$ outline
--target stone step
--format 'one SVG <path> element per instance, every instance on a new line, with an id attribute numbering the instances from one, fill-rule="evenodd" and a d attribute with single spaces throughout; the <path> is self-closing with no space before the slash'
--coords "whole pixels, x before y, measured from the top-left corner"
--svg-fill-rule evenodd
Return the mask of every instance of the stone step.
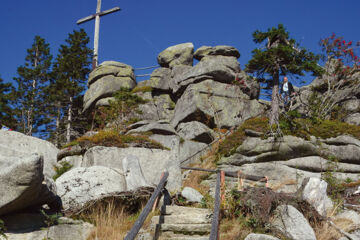
<path id="1" fill-rule="evenodd" d="M 151 224 L 178 224 L 206 224 L 211 223 L 212 215 L 213 214 L 190 214 L 182 215 L 174 215 L 154 216 L 151 220 Z"/>
<path id="2" fill-rule="evenodd" d="M 199 235 L 209 234 L 211 230 L 211 224 L 160 224 L 159 229 L 162 233 L 167 232 L 174 232 L 179 234 L 192 235 L 196 234 Z"/>
<path id="3" fill-rule="evenodd" d="M 213 212 L 209 209 L 201 208 L 197 208 L 178 206 L 171 206 L 169 205 L 164 208 L 166 209 L 162 211 L 162 214 L 169 215 L 183 215 L 187 214 L 191 215 L 196 214 L 210 214 Z"/>
<path id="4" fill-rule="evenodd" d="M 160 235 L 159 240 L 207 240 L 209 239 L 209 235 L 187 235 L 177 234 L 171 233 L 173 234 L 164 234 Z"/>

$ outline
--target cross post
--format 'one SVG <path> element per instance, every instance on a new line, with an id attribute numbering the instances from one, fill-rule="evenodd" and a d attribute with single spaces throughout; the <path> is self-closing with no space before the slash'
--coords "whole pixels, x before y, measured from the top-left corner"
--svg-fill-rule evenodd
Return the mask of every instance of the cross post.
<path id="1" fill-rule="evenodd" d="M 96 13 L 92 15 L 88 16 L 77 21 L 78 26 L 79 25 L 88 21 L 95 19 L 95 23 L 94 40 L 94 45 L 93 56 L 92 67 L 93 69 L 98 66 L 98 52 L 99 38 L 100 18 L 100 17 L 111 13 L 116 12 L 122 10 L 118 7 L 115 7 L 111 9 L 101 12 L 101 0 L 97 0 L 97 4 Z"/>

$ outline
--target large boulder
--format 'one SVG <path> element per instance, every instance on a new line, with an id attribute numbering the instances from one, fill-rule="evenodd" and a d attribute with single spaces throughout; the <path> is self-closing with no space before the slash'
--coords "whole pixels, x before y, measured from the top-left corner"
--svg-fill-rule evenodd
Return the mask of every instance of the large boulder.
<path id="1" fill-rule="evenodd" d="M 134 80 L 135 78 L 134 71 L 132 67 L 126 64 L 114 61 L 106 61 L 102 63 L 89 74 L 88 82 L 88 86 L 89 86 L 99 79 L 105 76 L 110 75 L 116 77 L 129 77 Z"/>
<path id="2" fill-rule="evenodd" d="M 333 205 L 333 204 L 331 200 L 327 195 L 327 183 L 324 181 L 318 178 L 306 178 L 302 184 L 302 185 L 298 192 L 299 196 L 304 200 L 314 207 L 318 213 L 324 217 L 327 217 L 328 212 L 332 211 Z"/>
<path id="3" fill-rule="evenodd" d="M 214 56 L 218 55 L 223 56 L 232 56 L 238 58 L 240 57 L 240 55 L 239 51 L 235 48 L 231 46 L 221 45 L 213 47 L 207 46 L 203 46 L 196 50 L 194 54 L 194 58 L 198 60 L 201 60 L 203 57 L 208 56 Z"/>
<path id="4" fill-rule="evenodd" d="M 182 43 L 184 44 L 180 44 L 173 46 L 169 47 L 163 51 L 158 55 L 157 60 L 160 66 L 162 67 L 171 68 L 177 65 L 188 65 L 192 66 L 193 62 L 193 57 L 194 45 L 191 43 Z"/>
<path id="5" fill-rule="evenodd" d="M 20 158 L 16 157 L 0 157 L 0 215 L 3 215 L 12 212 L 21 210 L 30 207 L 38 207 L 43 204 L 47 204 L 53 207 L 56 200 L 56 191 L 52 188 L 50 180 L 48 185 L 44 182 L 43 167 L 43 160 L 41 156 L 37 154 L 29 154 L 29 156 Z"/>
<path id="6" fill-rule="evenodd" d="M 97 80 L 97 81 L 91 84 L 89 88 L 86 92 L 84 96 L 84 100 L 83 110 L 84 112 L 96 104 L 97 101 L 103 98 L 111 97 L 114 93 L 118 91 L 122 88 L 133 89 L 136 85 L 136 81 L 132 78 L 130 76 L 116 77 L 112 75 L 107 75 Z"/>
<path id="7" fill-rule="evenodd" d="M 193 67 L 186 71 L 181 74 L 175 74 L 173 81 L 173 92 L 175 93 L 186 88 L 189 84 L 193 83 L 197 83 L 205 80 L 212 79 L 212 80 L 224 83 L 232 83 L 236 78 L 236 74 L 240 72 L 240 67 L 238 62 L 235 57 L 216 56 L 209 56 L 203 58 L 200 62 Z"/>
<path id="8" fill-rule="evenodd" d="M 276 213 L 276 217 L 272 225 L 275 229 L 279 231 L 286 236 L 286 238 L 293 240 L 316 240 L 316 237 L 314 231 L 311 227 L 306 219 L 297 209 L 290 205 L 282 205 L 277 207 L 275 211 Z"/>
<path id="9" fill-rule="evenodd" d="M 175 107 L 174 117 L 172 118 L 171 123 L 176 128 L 180 122 L 199 121 L 210 127 L 227 128 L 238 125 L 249 118 L 261 115 L 265 107 L 256 100 L 249 100 L 249 97 L 243 93 L 238 86 L 226 84 L 210 80 L 206 80 L 199 83 L 189 85 L 186 89 L 184 93 L 178 101 Z"/>
<path id="10" fill-rule="evenodd" d="M 169 82 L 170 84 L 171 74 L 171 69 L 167 68 L 156 68 L 151 74 L 149 82 L 149 86 L 150 86 L 155 90 L 166 91 L 170 91 Z"/>
<path id="11" fill-rule="evenodd" d="M 196 190 L 190 187 L 186 187 L 182 190 L 181 195 L 181 196 L 185 198 L 187 201 L 192 202 L 196 202 L 200 203 L 203 198 L 203 196 Z"/>
<path id="12" fill-rule="evenodd" d="M 121 192 L 126 191 L 125 175 L 114 169 L 101 166 L 94 166 L 86 168 L 81 167 L 72 169 L 60 176 L 56 181 L 56 185 L 58 192 L 58 194 L 61 198 L 63 206 L 65 212 L 70 212 L 78 210 L 90 203 L 103 197 L 112 195 Z"/>
<path id="13" fill-rule="evenodd" d="M 56 163 L 56 157 L 59 150 L 51 143 L 35 137 L 28 136 L 18 132 L 12 131 L 0 131 L 0 157 L 11 157 L 20 158 L 29 156 L 32 153 L 37 153 L 42 156 L 44 167 L 44 175 L 50 178 L 55 174 L 53 167 Z"/>
<path id="14" fill-rule="evenodd" d="M 158 149 L 153 149 L 133 147 L 127 148 L 105 147 L 98 146 L 90 149 L 84 155 L 81 165 L 82 167 L 101 166 L 109 167 L 115 169 L 124 176 L 139 178 L 143 175 L 145 180 L 145 185 L 154 185 L 158 184 L 162 172 L 167 171 L 169 172 L 169 180 L 167 186 L 168 189 L 174 191 L 179 189 L 181 185 L 181 171 L 177 156 L 178 152 Z M 177 142 L 175 138 L 171 144 L 175 145 Z M 123 188 L 128 188 L 126 184 L 130 181 L 128 179 Z M 140 164 L 133 165 L 136 161 Z M 127 164 L 123 163 L 127 158 Z"/>

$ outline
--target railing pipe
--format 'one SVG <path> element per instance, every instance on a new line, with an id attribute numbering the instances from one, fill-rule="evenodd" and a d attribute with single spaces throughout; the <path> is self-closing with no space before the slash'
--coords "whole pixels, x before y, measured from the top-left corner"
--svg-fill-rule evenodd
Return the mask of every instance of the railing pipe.
<path id="1" fill-rule="evenodd" d="M 163 189 L 166 183 L 167 177 L 168 179 L 169 173 L 165 172 L 163 177 L 161 179 L 155 190 L 138 218 L 132 228 L 129 232 L 124 239 L 125 240 L 134 240 L 140 229 L 143 225 L 148 215 L 151 211 L 155 201 Z"/>

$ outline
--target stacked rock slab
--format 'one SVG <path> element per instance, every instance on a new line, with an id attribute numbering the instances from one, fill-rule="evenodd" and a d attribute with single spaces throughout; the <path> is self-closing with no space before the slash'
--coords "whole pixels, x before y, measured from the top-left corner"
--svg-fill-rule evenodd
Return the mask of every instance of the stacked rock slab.
<path id="1" fill-rule="evenodd" d="M 275 188 L 279 191 L 290 192 L 295 192 L 300 188 L 301 184 L 306 177 L 310 177 L 321 178 L 323 173 L 335 168 L 334 177 L 344 180 L 349 179 L 356 181 L 360 172 L 359 159 L 360 144 L 358 139 L 346 135 L 335 138 L 324 139 L 312 137 L 310 141 L 293 136 L 284 136 L 279 142 L 271 138 L 266 139 L 262 139 L 258 137 L 247 137 L 232 156 L 222 158 L 219 163 L 219 167 L 226 171 L 240 171 L 249 175 L 267 176 L 269 180 L 269 186 Z M 229 177 L 226 182 L 235 187 L 238 185 L 238 179 Z M 335 163 L 325 156 L 335 156 L 337 163 Z M 213 187 L 215 179 L 215 174 L 209 183 Z M 250 185 L 262 183 L 250 182 Z"/>
<path id="2" fill-rule="evenodd" d="M 100 100 L 109 97 L 113 96 L 114 93 L 122 88 L 132 89 L 136 86 L 136 82 L 133 68 L 131 66 L 121 63 L 113 61 L 106 61 L 101 64 L 94 70 L 90 73 L 88 81 L 88 87 L 89 87 L 84 96 L 84 103 L 83 110 L 84 112 L 88 110 L 94 106 Z"/>

